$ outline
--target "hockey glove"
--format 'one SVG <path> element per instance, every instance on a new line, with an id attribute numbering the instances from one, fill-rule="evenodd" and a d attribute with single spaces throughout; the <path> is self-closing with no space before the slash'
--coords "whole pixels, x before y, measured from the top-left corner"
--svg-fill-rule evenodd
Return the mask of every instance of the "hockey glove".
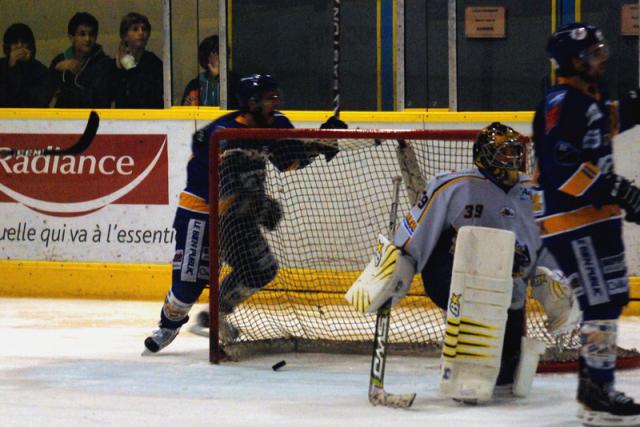
<path id="1" fill-rule="evenodd" d="M 626 213 L 625 220 L 629 222 L 640 224 L 640 189 L 634 185 L 627 179 L 619 175 L 614 174 L 610 174 L 605 177 L 605 183 L 606 193 L 609 200 L 623 208 Z"/>
<path id="2" fill-rule="evenodd" d="M 632 123 L 640 124 L 640 88 L 633 90 L 629 91 L 625 104 L 627 104 L 631 112 L 632 117 L 629 117 L 632 119 Z"/>
<path id="3" fill-rule="evenodd" d="M 276 228 L 278 224 L 281 220 L 283 216 L 283 212 L 279 202 L 278 201 L 267 196 L 264 202 L 261 210 L 258 217 L 258 223 L 264 226 L 267 230 L 272 231 Z"/>
<path id="4" fill-rule="evenodd" d="M 332 116 L 320 126 L 320 129 L 348 129 L 348 125 L 337 117 L 336 116 Z"/>
<path id="5" fill-rule="evenodd" d="M 569 332 L 575 328 L 581 319 L 581 313 L 577 299 L 570 286 L 567 278 L 558 270 L 553 271 L 545 267 L 538 266 L 533 279 L 531 296 L 537 300 L 543 307 L 547 318 L 545 325 L 549 333 L 553 335 L 559 335 Z"/>

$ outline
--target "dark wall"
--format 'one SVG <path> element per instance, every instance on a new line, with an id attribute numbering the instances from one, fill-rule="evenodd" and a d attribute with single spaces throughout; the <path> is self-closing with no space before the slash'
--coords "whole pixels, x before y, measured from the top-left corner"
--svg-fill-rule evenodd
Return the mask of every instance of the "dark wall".
<path id="1" fill-rule="evenodd" d="M 232 43 L 233 58 L 232 71 L 239 75 L 268 72 L 274 74 L 280 82 L 284 97 L 283 109 L 332 109 L 332 80 L 333 48 L 332 2 L 325 0 L 282 0 L 266 2 L 262 0 L 234 0 L 232 7 L 233 38 Z M 341 73 L 340 78 L 341 108 L 348 110 L 376 110 L 376 4 L 375 0 L 351 0 L 341 4 Z"/>
<path id="2" fill-rule="evenodd" d="M 332 61 L 333 55 L 332 0 L 232 0 L 232 71 L 239 76 L 258 72 L 274 74 L 281 83 L 284 97 L 284 109 L 332 110 Z M 550 65 L 545 52 L 546 43 L 551 33 L 551 1 L 498 0 L 489 4 L 506 6 L 506 39 L 467 39 L 464 34 L 464 14 L 466 6 L 487 6 L 487 0 L 459 0 L 457 6 L 457 45 L 458 111 L 487 111 L 532 110 L 548 84 Z M 448 0 L 405 0 L 405 107 L 410 108 L 448 108 Z M 376 110 L 376 0 L 349 0 L 342 3 L 341 74 L 340 79 L 342 110 Z M 582 17 L 603 29 L 612 47 L 609 75 L 613 94 L 638 86 L 638 38 L 620 36 L 620 6 L 631 0 L 582 0 Z"/>
<path id="3" fill-rule="evenodd" d="M 629 0 L 607 0 L 606 5 L 600 0 L 582 0 L 582 20 L 601 28 L 610 46 L 611 55 L 607 65 L 607 74 L 606 78 L 612 97 L 616 98 L 624 95 L 627 91 L 638 87 L 638 37 L 621 36 L 621 8 L 623 4 L 638 4 Z"/>
<path id="4" fill-rule="evenodd" d="M 545 1 L 504 0 L 491 2 L 490 6 L 506 6 L 506 39 L 467 39 L 464 34 L 464 18 L 466 6 L 487 6 L 486 0 L 458 1 L 457 7 L 458 89 L 458 111 L 484 111 L 533 110 L 538 100 L 542 96 L 544 83 L 549 74 L 550 66 L 545 53 L 545 45 L 551 33 L 551 2 Z"/>
<path id="5" fill-rule="evenodd" d="M 405 108 L 448 108 L 448 15 L 447 0 L 432 0 L 428 2 L 421 0 L 406 0 L 405 5 L 405 92 Z"/>

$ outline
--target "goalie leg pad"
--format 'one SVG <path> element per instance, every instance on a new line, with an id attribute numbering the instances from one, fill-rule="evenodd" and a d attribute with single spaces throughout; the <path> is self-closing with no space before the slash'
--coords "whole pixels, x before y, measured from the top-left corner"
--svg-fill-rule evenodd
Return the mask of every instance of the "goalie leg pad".
<path id="1" fill-rule="evenodd" d="M 516 370 L 513 387 L 513 395 L 517 397 L 526 397 L 530 392 L 534 376 L 536 372 L 540 357 L 545 352 L 545 343 L 539 340 L 527 337 L 522 337 L 520 360 Z"/>
<path id="2" fill-rule="evenodd" d="M 365 269 L 343 297 L 360 312 L 375 313 L 387 300 L 392 299 L 392 306 L 398 303 L 409 291 L 415 272 L 415 266 L 413 261 L 405 255 L 382 235 L 379 235 L 374 256 Z"/>
<path id="3" fill-rule="evenodd" d="M 508 309 L 510 305 L 513 286 L 511 274 L 513 263 L 515 236 L 509 231 L 477 227 L 462 227 L 457 234 L 449 301 L 447 309 L 447 323 L 441 363 L 441 374 L 440 391 L 443 396 L 466 402 L 485 402 L 491 399 L 501 363 L 502 348 Z M 493 257 L 486 257 L 490 253 Z"/>

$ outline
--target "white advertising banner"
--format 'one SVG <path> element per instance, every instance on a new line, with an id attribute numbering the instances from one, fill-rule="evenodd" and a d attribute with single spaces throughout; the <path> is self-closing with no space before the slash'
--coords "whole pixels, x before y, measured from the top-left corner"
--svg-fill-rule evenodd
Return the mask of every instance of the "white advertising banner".
<path id="1" fill-rule="evenodd" d="M 79 156 L 15 156 L 0 159 L 0 258 L 12 260 L 32 260 L 143 263 L 168 263 L 172 259 L 174 236 L 172 223 L 178 196 L 185 183 L 185 167 L 190 155 L 190 140 L 196 124 L 192 121 L 103 121 L 96 137 L 90 147 Z M 3 120 L 0 124 L 0 148 L 13 147 L 68 147 L 79 137 L 84 127 L 83 121 Z"/>
<path id="2" fill-rule="evenodd" d="M 0 158 L 0 259 L 11 260 L 140 263 L 170 263 L 173 257 L 174 235 L 172 224 L 178 197 L 186 182 L 186 165 L 191 153 L 190 145 L 192 132 L 208 122 L 185 120 L 102 120 L 96 137 L 89 149 L 77 156 L 24 157 Z M 0 148 L 16 147 L 25 148 L 66 147 L 74 143 L 83 131 L 85 122 L 81 120 L 0 119 Z M 637 181 L 640 177 L 637 166 L 640 155 L 640 129 L 635 129 L 617 137 L 615 151 L 617 172 Z M 478 129 L 487 124 L 471 122 L 423 123 L 351 122 L 350 128 Z M 640 273 L 640 226 L 625 223 L 625 238 L 629 271 L 633 276 Z M 286 212 L 282 227 L 296 227 L 294 212 Z M 530 133 L 529 123 L 507 123 L 526 134 Z M 317 122 L 293 122 L 298 127 L 319 127 Z M 299 174 L 314 174 L 315 167 L 310 167 Z M 281 200 L 295 210 L 295 200 Z"/>

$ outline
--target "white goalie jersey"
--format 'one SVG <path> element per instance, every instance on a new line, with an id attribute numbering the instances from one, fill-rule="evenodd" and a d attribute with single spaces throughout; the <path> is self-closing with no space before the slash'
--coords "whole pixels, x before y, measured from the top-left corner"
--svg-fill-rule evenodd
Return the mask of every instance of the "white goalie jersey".
<path id="1" fill-rule="evenodd" d="M 470 169 L 461 172 L 438 175 L 429 183 L 416 204 L 403 219 L 394 236 L 394 244 L 415 261 L 417 272 L 423 272 L 425 283 L 432 282 L 431 288 L 447 287 L 450 280 L 456 233 L 463 226 L 477 226 L 502 229 L 512 231 L 516 236 L 513 278 L 514 284 L 511 309 L 522 308 L 525 300 L 527 280 L 535 270 L 542 243 L 533 216 L 530 180 L 522 175 L 519 183 L 507 190 L 500 187 L 476 169 Z M 550 257 L 544 257 L 550 269 L 555 269 L 554 260 Z M 431 297 L 438 304 L 437 296 L 429 292 Z M 448 294 L 443 296 L 445 305 Z M 491 252 L 484 255 L 491 258 Z"/>

